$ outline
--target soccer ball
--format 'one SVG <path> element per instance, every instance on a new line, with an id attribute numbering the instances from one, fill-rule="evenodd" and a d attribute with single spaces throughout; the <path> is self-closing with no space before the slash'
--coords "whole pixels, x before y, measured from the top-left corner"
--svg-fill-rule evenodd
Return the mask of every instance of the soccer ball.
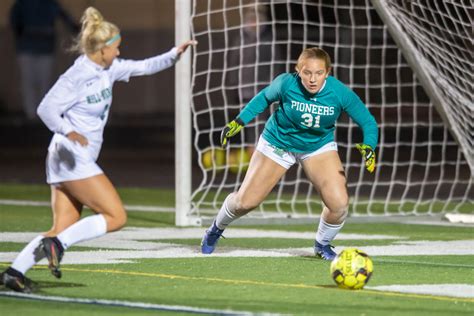
<path id="1" fill-rule="evenodd" d="M 373 263 L 369 256 L 363 251 L 353 248 L 347 248 L 337 255 L 337 257 L 331 262 L 330 271 L 332 277 L 338 287 L 346 289 L 362 289 L 369 280 L 373 271 Z"/>

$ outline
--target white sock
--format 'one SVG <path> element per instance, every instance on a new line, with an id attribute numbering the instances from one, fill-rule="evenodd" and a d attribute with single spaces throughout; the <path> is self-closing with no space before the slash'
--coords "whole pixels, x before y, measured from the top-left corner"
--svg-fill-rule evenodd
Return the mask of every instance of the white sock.
<path id="1" fill-rule="evenodd" d="M 36 237 L 31 241 L 23 249 L 15 259 L 12 264 L 11 267 L 16 270 L 24 274 L 33 266 L 40 260 L 44 257 L 43 251 L 37 251 L 40 241 L 45 237 L 42 235 Z"/>
<path id="2" fill-rule="evenodd" d="M 58 235 L 57 236 L 63 246 L 64 250 L 77 243 L 83 241 L 99 237 L 107 233 L 107 224 L 105 219 L 103 215 L 99 214 L 86 217 L 77 222 L 69 227 Z"/>
<path id="3" fill-rule="evenodd" d="M 319 224 L 316 236 L 316 241 L 322 245 L 328 245 L 335 237 L 344 225 L 344 222 L 340 224 L 330 224 L 326 223 L 321 217 Z"/>
<path id="4" fill-rule="evenodd" d="M 230 210 L 228 207 L 228 203 L 227 202 L 228 198 L 226 198 L 223 204 L 216 217 L 215 221 L 216 225 L 219 229 L 223 230 L 232 222 L 236 219 L 240 217 L 234 213 L 234 210 Z"/>

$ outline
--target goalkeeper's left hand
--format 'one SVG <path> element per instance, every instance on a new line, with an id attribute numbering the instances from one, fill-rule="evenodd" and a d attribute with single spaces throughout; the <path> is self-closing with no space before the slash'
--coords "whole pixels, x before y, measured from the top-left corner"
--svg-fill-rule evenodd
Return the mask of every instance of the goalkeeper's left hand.
<path id="1" fill-rule="evenodd" d="M 228 144 L 228 138 L 235 136 L 243 128 L 244 124 L 239 118 L 237 118 L 229 123 L 225 126 L 221 133 L 221 140 L 220 138 L 222 148 L 226 148 Z"/>
<path id="2" fill-rule="evenodd" d="M 365 160 L 365 165 L 367 170 L 371 173 L 374 171 L 375 167 L 375 163 L 376 157 L 375 153 L 372 148 L 368 145 L 364 144 L 356 144 L 356 147 L 359 151 Z"/>

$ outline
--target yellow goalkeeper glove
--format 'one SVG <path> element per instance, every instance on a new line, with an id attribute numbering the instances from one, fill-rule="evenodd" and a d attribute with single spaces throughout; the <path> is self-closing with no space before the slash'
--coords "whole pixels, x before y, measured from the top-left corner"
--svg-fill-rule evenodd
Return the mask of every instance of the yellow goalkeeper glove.
<path id="1" fill-rule="evenodd" d="M 364 144 L 356 144 L 356 147 L 359 151 L 365 160 L 365 165 L 367 170 L 371 173 L 374 171 L 375 167 L 376 155 L 372 148 L 368 145 Z"/>
<path id="2" fill-rule="evenodd" d="M 226 148 L 228 144 L 228 138 L 232 137 L 239 133 L 242 128 L 243 128 L 244 124 L 239 118 L 236 119 L 228 123 L 223 129 L 221 133 L 221 137 L 220 139 L 222 148 Z"/>

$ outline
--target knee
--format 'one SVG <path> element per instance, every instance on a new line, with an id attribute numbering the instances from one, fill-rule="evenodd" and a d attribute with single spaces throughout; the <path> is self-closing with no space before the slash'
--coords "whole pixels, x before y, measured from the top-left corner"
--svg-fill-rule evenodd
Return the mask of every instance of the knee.
<path id="1" fill-rule="evenodd" d="M 123 210 L 119 212 L 114 212 L 112 216 L 106 216 L 107 224 L 107 231 L 109 232 L 118 230 L 122 228 L 126 224 L 127 220 L 127 215 L 125 211 L 126 210 Z"/>
<path id="2" fill-rule="evenodd" d="M 125 210 L 122 211 L 124 212 L 122 212 L 116 216 L 116 219 L 115 219 L 117 227 L 116 229 L 119 229 L 125 226 L 127 221 L 127 214 Z"/>
<path id="3" fill-rule="evenodd" d="M 348 212 L 349 204 L 349 198 L 350 197 L 346 196 L 340 200 L 338 204 L 337 202 L 337 209 L 342 213 L 346 213 Z"/>
<path id="4" fill-rule="evenodd" d="M 348 214 L 348 207 L 349 209 L 348 200 L 345 204 L 342 200 L 341 202 L 335 205 L 330 211 L 337 217 L 340 222 L 344 221 Z"/>
<path id="5" fill-rule="evenodd" d="M 344 204 L 346 205 L 341 205 L 337 212 L 337 213 L 339 217 L 339 221 L 341 221 L 341 222 L 345 220 L 348 214 L 348 204 Z"/>
<path id="6" fill-rule="evenodd" d="M 326 203 L 326 206 L 330 213 L 336 218 L 340 221 L 344 221 L 348 214 L 349 204 L 349 199 L 347 195 L 345 196 L 339 196 L 338 198 L 334 199 L 328 203 Z"/>
<path id="7" fill-rule="evenodd" d="M 127 211 L 126 213 L 124 209 L 123 213 L 118 216 L 117 220 L 119 228 L 122 228 L 127 222 Z"/>

